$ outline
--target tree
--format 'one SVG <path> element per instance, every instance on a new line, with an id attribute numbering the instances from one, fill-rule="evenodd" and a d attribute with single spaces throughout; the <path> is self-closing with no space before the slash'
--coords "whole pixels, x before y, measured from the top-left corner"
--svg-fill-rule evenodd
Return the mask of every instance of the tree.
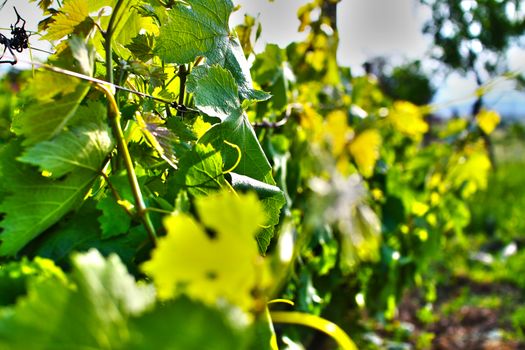
<path id="1" fill-rule="evenodd" d="M 506 51 L 510 45 L 514 44 L 525 29 L 525 17 L 521 14 L 525 5 L 521 0 L 482 0 L 478 1 L 468 0 L 419 0 L 422 4 L 427 5 L 432 11 L 432 17 L 425 25 L 423 31 L 433 37 L 435 49 L 433 55 L 447 67 L 463 74 L 473 73 L 479 86 L 491 77 L 504 73 L 508 69 L 505 57 Z M 476 115 L 482 107 L 482 100 L 481 95 L 473 106 L 472 114 Z"/>

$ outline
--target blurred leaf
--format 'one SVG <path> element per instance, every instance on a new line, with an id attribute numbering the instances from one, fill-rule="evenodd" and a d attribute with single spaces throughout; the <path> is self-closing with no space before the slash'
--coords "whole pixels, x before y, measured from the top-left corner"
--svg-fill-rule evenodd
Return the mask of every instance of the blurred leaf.
<path id="1" fill-rule="evenodd" d="M 480 128 L 485 134 L 489 135 L 495 130 L 501 119 L 500 115 L 495 111 L 490 111 L 483 109 L 476 117 L 477 123 Z"/>
<path id="2" fill-rule="evenodd" d="M 428 125 L 423 118 L 420 108 L 409 102 L 403 101 L 396 101 L 393 106 L 393 108 L 389 114 L 388 119 L 396 130 L 409 137 L 419 140 L 421 139 L 422 135 L 428 131 Z"/>
<path id="3" fill-rule="evenodd" d="M 168 232 L 167 236 L 159 240 L 158 246 L 154 251 L 151 260 L 143 264 L 143 270 L 152 277 L 158 290 L 159 298 L 170 299 L 181 293 L 215 307 L 222 298 L 246 311 L 250 310 L 254 305 L 254 301 L 252 291 L 263 283 L 263 269 L 254 237 L 259 228 L 266 220 L 263 208 L 254 195 L 236 195 L 225 191 L 205 197 L 198 197 L 195 203 L 197 212 L 202 224 L 186 214 L 176 214 L 165 218 L 164 224 Z M 209 235 L 205 229 L 212 230 Z"/>
<path id="4" fill-rule="evenodd" d="M 140 313 L 153 303 L 154 290 L 148 286 L 137 285 L 117 257 L 113 256 L 106 260 L 95 250 L 83 255 L 77 255 L 74 259 L 74 271 L 72 279 L 76 287 L 67 286 L 65 282 L 49 279 L 42 281 L 33 281 L 29 284 L 27 296 L 23 298 L 8 312 L 4 309 L 0 316 L 0 347 L 7 349 L 89 348 L 106 349 L 124 349 L 129 337 L 126 323 L 130 316 Z M 35 322 L 35 320 L 45 320 L 45 322 Z"/>
<path id="5" fill-rule="evenodd" d="M 380 157 L 380 151 L 382 140 L 380 133 L 375 129 L 369 129 L 362 132 L 356 136 L 349 146 L 349 150 L 355 161 L 361 174 L 366 178 L 367 178 L 373 175 L 375 166 L 377 161 Z"/>
<path id="6" fill-rule="evenodd" d="M 185 297 L 180 297 L 175 300 L 167 302 L 153 310 L 146 313 L 138 318 L 132 320 L 130 332 L 133 340 L 131 346 L 127 349 L 134 350 L 164 349 L 169 350 L 206 350 L 243 349 L 244 338 L 238 325 L 232 324 L 232 319 L 224 315 L 229 311 L 215 309 Z"/>

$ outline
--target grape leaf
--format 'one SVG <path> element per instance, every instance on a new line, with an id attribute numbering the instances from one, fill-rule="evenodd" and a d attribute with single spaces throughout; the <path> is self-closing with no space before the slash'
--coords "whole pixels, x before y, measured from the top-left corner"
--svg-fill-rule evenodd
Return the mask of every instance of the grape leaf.
<path id="1" fill-rule="evenodd" d="M 15 261 L 4 264 L 0 270 L 0 298 L 0 306 L 5 306 L 15 304 L 18 298 L 26 294 L 28 281 L 32 279 L 41 280 L 53 278 L 65 281 L 66 278 L 62 270 L 55 265 L 52 261 L 44 258 L 37 257 L 31 262 L 25 257 L 20 261 Z"/>
<path id="2" fill-rule="evenodd" d="M 141 131 L 148 143 L 152 146 L 162 159 L 163 159 L 172 167 L 176 169 L 177 167 L 177 158 L 174 149 L 173 144 L 178 141 L 178 137 L 169 129 L 165 125 L 165 121 L 159 117 L 152 113 L 145 113 L 143 117 L 140 113 L 136 113 L 135 118 Z"/>
<path id="3" fill-rule="evenodd" d="M 187 84 L 188 92 L 194 93 L 195 104 L 198 109 L 207 115 L 219 118 L 222 122 L 231 114 L 240 111 L 241 105 L 238 96 L 238 92 L 236 84 L 230 72 L 218 66 L 210 67 L 198 67 L 193 70 L 188 79 Z"/>
<path id="4" fill-rule="evenodd" d="M 281 49 L 278 45 L 272 44 L 268 44 L 263 53 L 257 55 L 252 67 L 253 79 L 266 90 L 268 90 L 272 95 L 272 99 L 268 102 L 272 105 L 274 109 L 279 110 L 283 109 L 288 103 L 288 97 L 287 93 L 288 89 L 288 82 L 286 68 L 286 55 L 285 50 Z"/>
<path id="5" fill-rule="evenodd" d="M 274 185 L 275 183 L 272 177 L 271 167 L 252 127 L 247 117 L 244 113 L 237 112 L 231 115 L 220 124 L 216 124 L 198 141 L 202 143 L 210 143 L 222 154 L 225 164 L 230 165 L 235 164 L 238 157 L 237 151 L 225 143 L 224 140 L 236 145 L 241 149 L 241 158 L 239 163 L 234 170 L 235 172 L 269 184 Z"/>
<path id="6" fill-rule="evenodd" d="M 199 143 L 180 160 L 180 169 L 173 178 L 174 186 L 186 188 L 189 193 L 195 196 L 200 195 L 204 195 L 228 186 L 223 175 L 223 165 L 222 158 L 219 152 L 210 145 L 205 145 Z"/>
<path id="7" fill-rule="evenodd" d="M 52 140 L 40 142 L 26 150 L 18 160 L 22 162 L 38 166 L 40 170 L 45 171 L 53 178 L 59 178 L 66 174 L 78 169 L 85 169 L 98 173 L 105 159 L 114 146 L 111 137 L 111 132 L 107 126 L 103 125 L 99 125 L 91 123 L 83 127 L 74 128 L 68 131 L 64 131 Z"/>
<path id="8" fill-rule="evenodd" d="M 194 61 L 197 56 L 206 56 L 208 65 L 219 64 L 229 70 L 237 83 L 240 95 L 243 99 L 256 100 L 269 100 L 270 95 L 262 91 L 254 90 L 248 64 L 238 39 L 230 30 L 228 22 L 234 7 L 230 0 L 213 1 L 199 0 L 186 0 L 187 4 L 177 3 L 168 13 L 168 22 L 162 25 L 155 49 L 156 53 L 166 62 L 183 64 Z"/>
<path id="9" fill-rule="evenodd" d="M 0 256 L 15 255 L 24 245 L 61 219 L 68 212 L 76 208 L 80 203 L 98 175 L 92 172 L 83 172 L 77 171 L 73 172 L 64 179 L 56 180 L 45 178 L 34 171 L 31 167 L 23 165 L 15 160 L 20 152 L 20 146 L 14 142 L 0 148 L 0 174 L 5 182 L 9 184 L 8 193 L 0 204 L 0 212 L 6 214 L 0 224 L 3 231 L 0 235 L 2 242 L 0 246 Z"/>
<path id="10" fill-rule="evenodd" d="M 124 46 L 138 59 L 145 62 L 152 58 L 154 56 L 153 52 L 154 40 L 155 40 L 153 35 L 145 34 L 140 34 L 132 39 L 131 43 Z"/>
<path id="11" fill-rule="evenodd" d="M 265 214 L 255 195 L 238 195 L 224 191 L 204 197 L 198 197 L 195 203 L 202 225 L 186 214 L 178 214 L 164 218 L 164 224 L 168 233 L 166 237 L 159 240 L 157 248 L 153 252 L 152 259 L 142 265 L 143 270 L 153 278 L 160 298 L 169 299 L 184 293 L 194 299 L 200 300 L 210 305 L 215 305 L 221 298 L 248 311 L 254 304 L 252 290 L 261 283 L 262 267 L 257 263 L 259 254 L 254 235 L 265 220 Z M 214 238 L 208 235 L 204 227 L 214 231 Z"/>
<path id="12" fill-rule="evenodd" d="M 122 206 L 118 204 L 112 193 L 108 189 L 108 194 L 97 203 L 97 208 L 103 212 L 98 218 L 103 238 L 108 238 L 128 232 L 131 225 L 131 219 Z M 130 187 L 128 178 L 125 174 L 111 175 L 109 180 L 114 188 L 120 196 L 120 199 L 127 201 L 130 203 L 134 203 L 134 198 Z"/>
<path id="13" fill-rule="evenodd" d="M 226 317 L 224 310 L 220 311 L 185 297 L 181 297 L 173 301 L 168 302 L 152 311 L 131 320 L 132 345 L 127 349 L 136 350 L 165 349 L 174 350 L 199 350 L 203 349 L 212 350 L 235 349 L 244 349 L 242 329 L 237 325 L 233 326 L 231 318 Z"/>
<path id="14" fill-rule="evenodd" d="M 250 66 L 244 55 L 241 45 L 237 37 L 230 37 L 228 48 L 224 54 L 224 60 L 220 60 L 216 62 L 223 66 L 231 72 L 236 81 L 241 98 L 256 101 L 264 101 L 271 98 L 271 94 L 263 91 L 254 89 L 253 86 L 253 82 L 250 73 Z"/>
<path id="15" fill-rule="evenodd" d="M 198 56 L 205 56 L 209 58 L 219 53 L 223 52 L 229 43 L 229 27 L 228 23 L 230 14 L 233 10 L 233 3 L 229 0 L 212 1 L 202 0 L 186 0 L 189 7 L 185 4 L 181 3 L 176 3 L 174 7 L 168 12 L 168 21 L 162 25 L 155 49 L 155 51 L 165 62 L 182 64 L 191 62 Z"/>
<path id="16" fill-rule="evenodd" d="M 237 191 L 243 192 L 252 191 L 256 193 L 263 206 L 268 217 L 264 229 L 255 236 L 261 253 L 265 253 L 273 236 L 273 227 L 279 223 L 281 209 L 286 202 L 284 194 L 278 187 L 259 181 L 253 179 L 249 177 L 234 173 L 230 173 L 232 187 Z"/>
<path id="17" fill-rule="evenodd" d="M 81 0 L 69 0 L 64 2 L 60 12 L 54 17 L 54 21 L 50 23 L 46 34 L 42 36 L 42 40 L 58 40 L 74 32 L 75 28 L 87 19 L 89 16 L 88 2 Z"/>
<path id="18" fill-rule="evenodd" d="M 64 95 L 58 99 L 32 103 L 28 108 L 20 113 L 13 121 L 13 128 L 16 134 L 25 136 L 24 145 L 31 145 L 41 141 L 47 140 L 59 134 L 70 119 L 75 113 L 79 105 L 89 90 L 89 85 L 83 83 L 79 83 L 74 92 Z"/>
<path id="19" fill-rule="evenodd" d="M 128 330 L 128 319 L 142 312 L 154 302 L 154 291 L 150 286 L 137 284 L 116 256 L 112 256 L 105 260 L 96 250 L 89 253 L 75 256 L 73 260 L 74 270 L 72 278 L 76 288 L 72 288 L 62 281 L 53 279 L 29 283 L 28 295 L 20 300 L 9 312 L 0 312 L 0 348 L 13 349 L 71 349 L 75 348 L 94 349 L 125 349 L 130 337 Z M 35 320 L 45 320 L 45 322 L 35 322 Z"/>
<path id="20" fill-rule="evenodd" d="M 128 234 L 109 238 L 103 238 L 99 223 L 92 219 L 100 215 L 100 211 L 95 208 L 95 201 L 91 199 L 86 201 L 78 211 L 66 220 L 62 220 L 44 233 L 37 242 L 32 242 L 28 248 L 24 248 L 24 252 L 31 256 L 39 256 L 49 258 L 60 264 L 67 265 L 69 255 L 74 251 L 79 252 L 87 251 L 92 248 L 99 250 L 103 255 L 107 256 L 113 253 L 118 255 L 123 262 L 130 268 L 134 267 L 134 259 L 139 246 L 147 239 L 147 234 L 144 230 L 133 228 L 127 230 Z M 120 220 L 116 216 L 114 221 Z"/>
<path id="21" fill-rule="evenodd" d="M 272 175 L 272 169 L 249 121 L 241 108 L 235 85 L 228 71 L 218 66 L 200 67 L 194 70 L 190 76 L 188 90 L 194 93 L 196 106 L 201 112 L 221 118 L 221 123 L 216 124 L 202 136 L 199 142 L 205 144 L 210 143 L 220 153 L 227 169 L 237 164 L 233 170 L 236 173 L 273 186 L 275 182 Z M 264 228 L 257 237 L 261 252 L 265 252 L 273 235 L 273 225 L 278 223 L 281 208 L 284 203 L 284 197 L 276 201 L 266 200 L 265 205 L 270 218 L 269 227 Z M 237 150 L 227 143 L 237 145 L 241 152 L 240 161 Z"/>

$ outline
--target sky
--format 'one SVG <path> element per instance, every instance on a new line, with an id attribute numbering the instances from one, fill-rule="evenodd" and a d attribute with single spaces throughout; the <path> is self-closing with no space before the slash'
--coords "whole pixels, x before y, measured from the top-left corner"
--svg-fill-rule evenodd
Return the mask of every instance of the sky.
<path id="1" fill-rule="evenodd" d="M 419 4 L 417 0 L 342 0 L 338 6 L 338 23 L 340 34 L 340 44 L 338 52 L 338 62 L 344 66 L 350 66 L 355 74 L 363 73 L 361 64 L 367 59 L 379 55 L 404 57 L 414 59 L 421 57 L 430 47 L 432 41 L 421 33 L 421 27 L 430 14 L 426 8 Z M 266 43 L 274 43 L 284 47 L 291 42 L 305 39 L 306 33 L 297 33 L 299 22 L 296 15 L 298 7 L 309 2 L 309 0 L 275 0 L 271 2 L 267 0 L 232 0 L 242 7 L 232 15 L 230 22 L 232 26 L 242 22 L 245 13 L 258 17 L 262 24 L 262 36 L 256 47 L 256 51 L 263 51 Z M 27 21 L 26 29 L 35 30 L 42 14 L 35 3 L 30 3 L 26 0 L 9 0 L 0 13 L 0 27 L 4 36 L 9 34 L 8 26 L 17 19 L 11 6 L 16 5 L 19 12 Z M 473 77 L 465 78 L 452 73 L 445 81 L 439 81 L 440 88 L 435 97 L 435 102 L 442 103 L 473 94 L 476 88 Z M 525 105 L 525 95 L 514 92 L 512 86 L 503 84 L 497 95 L 486 100 L 506 112 L 516 111 L 521 112 Z M 525 69 L 525 50 L 513 48 L 509 57 L 511 69 Z M 39 41 L 36 35 L 30 39 L 32 47 L 48 49 L 44 42 Z M 33 51 L 33 58 L 44 58 L 45 54 Z M 26 52 L 17 56 L 26 61 L 30 59 Z M 0 69 L 8 69 L 4 64 Z M 451 114 L 450 110 L 444 114 Z M 463 108 L 460 104 L 459 109 Z"/>
<path id="2" fill-rule="evenodd" d="M 340 42 L 338 52 L 338 63 L 344 66 L 350 66 L 355 74 L 363 73 L 361 65 L 368 59 L 377 56 L 396 56 L 397 60 L 421 58 L 433 43 L 430 38 L 422 34 L 421 29 L 424 23 L 431 15 L 427 7 L 420 5 L 418 0 L 342 0 L 338 6 L 338 21 Z M 236 4 L 241 5 L 241 9 L 232 15 L 231 24 L 241 23 L 245 12 L 258 17 L 263 27 L 261 39 L 254 49 L 262 52 L 266 43 L 276 43 L 283 47 L 292 41 L 304 39 L 306 33 L 297 33 L 299 22 L 296 17 L 298 7 L 309 2 L 308 0 L 276 0 L 272 2 L 265 0 L 235 0 Z M 440 115 L 449 116 L 457 111 L 461 114 L 469 112 L 474 99 L 468 96 L 475 96 L 477 85 L 473 76 L 465 77 L 452 73 L 443 81 L 435 81 L 439 88 L 434 98 L 435 104 L 445 104 L 451 101 L 462 101 L 451 108 L 441 111 Z M 516 91 L 513 84 L 503 83 L 495 87 L 494 92 L 485 97 L 486 107 L 495 108 L 503 114 L 525 114 L 525 94 Z M 510 69 L 525 72 L 525 49 L 512 48 L 508 57 Z"/>

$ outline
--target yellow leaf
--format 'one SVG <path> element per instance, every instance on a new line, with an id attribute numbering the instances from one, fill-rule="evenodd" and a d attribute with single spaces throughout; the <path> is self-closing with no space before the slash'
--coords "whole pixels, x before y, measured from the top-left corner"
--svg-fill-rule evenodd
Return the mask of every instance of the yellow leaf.
<path id="1" fill-rule="evenodd" d="M 382 142 L 381 136 L 377 130 L 373 129 L 369 129 L 359 134 L 349 146 L 349 150 L 355 161 L 361 174 L 365 177 L 369 177 L 372 176 L 375 165 L 380 156 L 379 152 Z"/>
<path id="2" fill-rule="evenodd" d="M 51 40 L 58 40 L 74 32 L 76 26 L 83 22 L 89 15 L 88 5 L 88 1 L 70 0 L 65 2 L 60 12 L 54 17 L 54 21 L 50 25 L 47 34 L 42 37 L 42 39 Z"/>
<path id="3" fill-rule="evenodd" d="M 332 148 L 332 154 L 337 157 L 342 153 L 351 135 L 352 130 L 349 127 L 347 121 L 347 116 L 345 112 L 337 110 L 328 114 L 326 118 L 325 127 L 325 132 L 329 142 Z"/>
<path id="4" fill-rule="evenodd" d="M 501 119 L 499 114 L 496 111 L 482 110 L 476 117 L 478 125 L 483 132 L 488 135 L 492 133 L 495 129 L 499 123 Z"/>
<path id="5" fill-rule="evenodd" d="M 308 132 L 308 136 L 315 142 L 319 142 L 319 141 L 322 136 L 323 117 L 315 111 L 315 110 L 312 106 L 308 104 L 303 104 L 303 111 L 301 114 L 301 125 L 304 130 Z"/>
<path id="6" fill-rule="evenodd" d="M 457 158 L 457 163 L 450 168 L 447 178 L 452 183 L 454 187 L 462 190 L 462 194 L 464 197 L 468 197 L 477 191 L 486 189 L 488 181 L 488 175 L 491 168 L 491 162 L 487 155 L 483 151 L 479 151 L 466 156 L 464 155 Z"/>
<path id="7" fill-rule="evenodd" d="M 159 240 L 158 246 L 154 251 L 151 260 L 142 265 L 142 270 L 152 277 L 158 290 L 158 294 L 161 299 L 168 299 L 182 293 L 211 305 L 215 305 L 223 299 L 248 311 L 254 306 L 253 290 L 265 283 L 263 259 L 259 254 L 254 236 L 266 219 L 263 209 L 255 195 L 238 195 L 227 192 L 221 192 L 207 197 L 201 197 L 196 200 L 196 210 L 203 223 L 198 223 L 195 219 L 185 214 L 178 214 L 165 218 L 164 222 L 167 232 L 167 236 Z"/>
<path id="8" fill-rule="evenodd" d="M 409 102 L 403 101 L 396 101 L 394 104 L 392 109 L 389 114 L 388 118 L 395 129 L 401 133 L 416 140 L 420 140 L 422 135 L 428 131 L 428 125 L 425 121 L 422 113 L 419 107 Z"/>

